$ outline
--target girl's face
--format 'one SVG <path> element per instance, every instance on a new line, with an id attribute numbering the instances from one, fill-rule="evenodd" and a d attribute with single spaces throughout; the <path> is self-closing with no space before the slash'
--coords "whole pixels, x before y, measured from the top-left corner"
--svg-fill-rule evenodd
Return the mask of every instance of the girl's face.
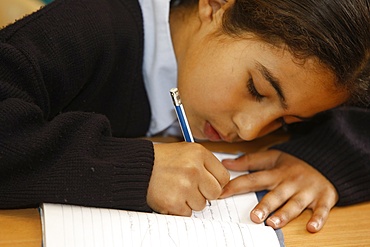
<path id="1" fill-rule="evenodd" d="M 194 39 L 197 41 L 189 44 L 186 53 L 178 63 L 179 72 L 178 83 L 179 90 L 192 132 L 195 138 L 216 141 L 224 140 L 228 142 L 244 140 L 251 140 L 271 132 L 280 127 L 283 121 L 289 123 L 298 122 L 311 117 L 315 114 L 339 105 L 347 99 L 347 94 L 342 90 L 337 89 L 334 85 L 335 78 L 333 74 L 313 59 L 308 59 L 303 63 L 298 63 L 286 49 L 274 47 L 256 39 L 237 40 L 225 37 L 224 39 L 216 38 Z"/>

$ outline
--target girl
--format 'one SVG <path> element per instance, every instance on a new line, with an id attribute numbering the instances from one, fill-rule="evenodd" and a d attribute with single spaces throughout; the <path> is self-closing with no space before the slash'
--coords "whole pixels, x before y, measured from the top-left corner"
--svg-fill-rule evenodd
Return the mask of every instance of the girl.
<path id="1" fill-rule="evenodd" d="M 369 113 L 366 107 L 369 101 L 369 4 L 368 0 L 318 2 L 309 0 L 305 1 L 203 0 L 196 1 L 100 0 L 56 0 L 39 11 L 1 30 L 0 58 L 0 195 L 2 208 L 36 207 L 42 202 L 66 203 L 90 206 L 117 208 L 185 215 L 204 207 L 207 199 L 214 199 L 253 190 L 271 190 L 250 215 L 257 222 L 264 221 L 270 213 L 277 211 L 266 222 L 276 228 L 282 227 L 306 208 L 314 210 L 306 229 L 313 232 L 320 230 L 333 206 L 370 200 L 369 149 Z M 195 143 L 156 144 L 136 137 L 176 133 L 177 127 L 169 92 L 173 86 L 178 86 L 194 138 L 230 142 L 257 138 L 288 124 L 306 127 L 305 121 L 317 125 L 293 139 L 266 152 L 245 156 L 235 161 L 224 161 L 224 166 L 206 149 Z M 231 181 L 225 166 L 230 169 L 259 171 Z M 365 107 L 341 108 L 345 104 Z"/>

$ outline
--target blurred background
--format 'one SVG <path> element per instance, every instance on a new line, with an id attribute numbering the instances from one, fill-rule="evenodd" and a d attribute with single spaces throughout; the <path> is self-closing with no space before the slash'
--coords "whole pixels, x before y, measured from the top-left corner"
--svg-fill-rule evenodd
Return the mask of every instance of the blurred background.
<path id="1" fill-rule="evenodd" d="M 54 0 L 0 0 L 0 28 L 1 28 L 25 16 L 26 15 L 31 13 L 37 10 L 41 7 L 53 1 Z"/>

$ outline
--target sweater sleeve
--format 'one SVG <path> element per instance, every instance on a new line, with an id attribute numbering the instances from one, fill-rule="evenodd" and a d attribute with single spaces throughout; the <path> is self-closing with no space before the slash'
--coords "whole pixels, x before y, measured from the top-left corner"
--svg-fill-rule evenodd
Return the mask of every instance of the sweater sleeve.
<path id="1" fill-rule="evenodd" d="M 316 126 L 307 132 L 294 137 L 288 142 L 271 147 L 293 155 L 308 163 L 322 173 L 335 187 L 339 195 L 338 206 L 343 206 L 370 200 L 370 110 L 361 108 L 343 107 L 324 113 L 321 117 L 320 125 Z"/>
<path id="2" fill-rule="evenodd" d="M 85 95 L 96 95 L 106 85 L 113 86 L 115 81 L 124 85 L 131 85 L 135 80 L 134 76 L 141 68 L 141 54 L 135 61 L 135 56 L 130 60 L 131 64 L 137 64 L 138 71 L 131 71 L 132 77 L 124 81 L 121 72 L 122 61 L 129 58 L 130 53 L 124 53 L 125 49 L 134 49 L 135 42 L 126 42 L 128 29 L 124 29 L 123 22 L 128 22 L 128 27 L 134 28 L 137 24 L 131 19 L 135 12 L 126 9 L 121 0 L 62 0 L 54 2 L 37 12 L 5 28 L 0 31 L 0 208 L 13 208 L 36 207 L 42 202 L 63 203 L 102 207 L 119 208 L 131 210 L 151 211 L 146 202 L 146 195 L 154 158 L 153 144 L 146 140 L 113 137 L 110 121 L 105 115 L 71 108 L 71 104 L 76 104 L 78 98 L 79 106 L 87 103 Z M 130 107 L 121 109 L 128 123 L 131 118 L 129 112 Z M 136 127 L 139 133 L 145 133 L 147 125 L 138 123 Z M 124 1 L 133 5 L 138 4 L 134 1 Z M 134 102 L 126 93 L 128 102 Z M 140 17 L 140 12 L 136 10 L 136 15 Z M 127 86 L 124 91 L 131 92 Z"/>

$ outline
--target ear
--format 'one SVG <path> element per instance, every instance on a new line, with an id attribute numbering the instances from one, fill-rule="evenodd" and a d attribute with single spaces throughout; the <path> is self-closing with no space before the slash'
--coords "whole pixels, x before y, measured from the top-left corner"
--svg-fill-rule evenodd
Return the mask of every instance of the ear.
<path id="1" fill-rule="evenodd" d="M 203 21 L 210 21 L 212 20 L 214 15 L 227 3 L 227 0 L 199 0 L 198 10 L 199 12 L 200 19 Z"/>

